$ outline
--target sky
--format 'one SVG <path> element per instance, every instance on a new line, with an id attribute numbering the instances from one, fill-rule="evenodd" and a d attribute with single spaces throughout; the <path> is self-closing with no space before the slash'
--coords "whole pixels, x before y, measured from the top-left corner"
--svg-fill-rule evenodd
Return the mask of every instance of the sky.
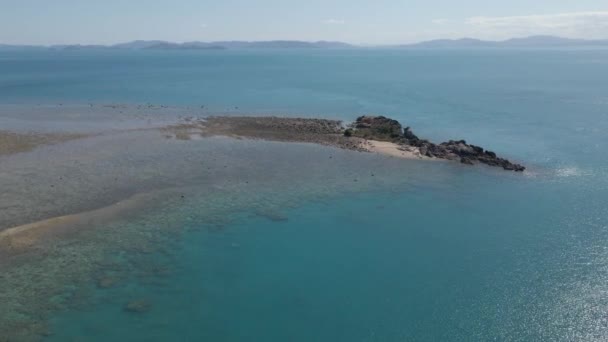
<path id="1" fill-rule="evenodd" d="M 554 35 L 573 38 L 608 39 L 608 0 L 354 0 L 102 0 L 0 0 L 0 44 L 109 44 L 134 40 L 164 40 L 176 42 L 234 40 L 328 40 L 370 45 L 409 43 L 433 39 L 467 37 L 496 40 L 534 35 Z"/>

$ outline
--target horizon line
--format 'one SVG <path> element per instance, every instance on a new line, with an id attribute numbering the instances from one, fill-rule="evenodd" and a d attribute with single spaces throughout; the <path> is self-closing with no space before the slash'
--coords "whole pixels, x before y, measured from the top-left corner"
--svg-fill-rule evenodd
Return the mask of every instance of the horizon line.
<path id="1" fill-rule="evenodd" d="M 99 46 L 100 47 L 112 47 L 117 45 L 128 44 L 139 42 L 155 42 L 159 44 L 165 43 L 169 44 L 182 45 L 197 43 L 206 44 L 233 43 L 248 43 L 252 44 L 257 43 L 288 42 L 307 43 L 311 44 L 320 43 L 329 43 L 349 45 L 355 47 L 373 47 L 396 46 L 405 46 L 431 42 L 446 41 L 456 42 L 469 40 L 472 41 L 494 43 L 508 42 L 514 40 L 537 38 L 558 39 L 585 42 L 608 42 L 608 37 L 596 39 L 567 37 L 554 35 L 540 35 L 514 36 L 509 38 L 496 40 L 488 39 L 476 38 L 469 36 L 465 36 L 458 38 L 436 38 L 404 43 L 384 43 L 380 44 L 366 43 L 355 43 L 346 41 L 334 40 L 326 40 L 322 39 L 316 40 L 284 39 L 241 40 L 239 39 L 217 40 L 193 40 L 187 41 L 152 39 L 135 39 L 119 41 L 112 43 L 85 43 L 81 42 L 77 43 L 36 44 L 28 43 L 4 43 L 0 42 L 0 46 L 29 47 L 47 47 L 45 48 L 72 46 L 91 47 Z"/>

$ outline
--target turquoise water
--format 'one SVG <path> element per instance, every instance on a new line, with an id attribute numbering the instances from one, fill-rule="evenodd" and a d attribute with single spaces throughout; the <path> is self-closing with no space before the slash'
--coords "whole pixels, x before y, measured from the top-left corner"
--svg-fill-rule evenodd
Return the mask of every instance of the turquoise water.
<path id="1" fill-rule="evenodd" d="M 366 50 L 360 51 L 311 51 L 116 52 L 100 53 L 80 52 L 6 53 L 0 56 L 0 104 L 32 105 L 66 103 L 150 103 L 192 107 L 199 113 L 311 115 L 351 120 L 359 114 L 377 113 L 392 116 L 413 127 L 418 135 L 437 140 L 460 138 L 490 148 L 530 167 L 523 176 L 481 167 L 389 161 L 380 186 L 349 192 L 331 188 L 349 189 L 341 174 L 350 169 L 347 181 L 360 184 L 383 162 L 366 159 L 363 168 L 347 152 L 339 165 L 305 177 L 306 169 L 318 170 L 333 152 L 290 146 L 246 149 L 246 158 L 235 152 L 243 147 L 230 145 L 216 154 L 235 160 L 248 160 L 247 166 L 231 161 L 239 171 L 229 181 L 251 176 L 251 184 L 291 179 L 297 187 L 269 185 L 270 195 L 257 198 L 248 193 L 236 194 L 233 201 L 271 202 L 279 214 L 257 214 L 248 207 L 233 213 L 221 229 L 197 217 L 183 224 L 184 233 L 171 241 L 167 252 L 141 255 L 140 268 L 157 263 L 172 270 L 168 275 L 129 278 L 111 289 L 94 289 L 87 305 L 53 314 L 49 341 L 165 340 L 364 341 L 534 341 L 538 340 L 601 341 L 608 339 L 608 135 L 608 51 L 397 51 Z M 219 182 L 217 174 L 206 174 L 182 161 L 179 172 L 152 164 L 153 156 L 135 153 L 126 167 L 135 178 L 138 162 L 170 174 L 196 174 L 177 185 Z M 181 217 L 200 212 L 209 200 L 200 198 L 170 209 L 162 215 Z M 124 302 L 140 298 L 150 303 L 149 311 L 140 314 L 123 311 Z M 285 198 L 296 198 L 307 189 L 328 189 L 322 199 L 309 196 L 294 204 Z M 185 156 L 168 149 L 176 160 L 197 160 L 195 141 Z M 285 164 L 267 161 L 270 155 L 286 160 Z M 96 168 L 103 163 L 81 166 Z M 152 224 L 164 225 L 157 217 Z"/>
<path id="2" fill-rule="evenodd" d="M 455 182 L 391 193 L 372 193 L 336 198 L 329 202 L 313 202 L 284 213 L 288 220 L 277 222 L 245 215 L 225 229 L 189 233 L 187 239 L 172 246 L 169 263 L 175 272 L 169 277 L 144 285 L 134 283 L 98 293 L 97 305 L 84 310 L 66 314 L 56 320 L 58 331 L 51 341 L 63 341 L 71 338 L 98 341 L 126 338 L 135 341 L 160 341 L 177 338 L 187 340 L 292 340 L 296 341 L 327 340 L 356 341 L 448 340 L 603 340 L 606 336 L 603 316 L 608 303 L 603 295 L 606 289 L 606 229 L 600 192 L 588 192 L 589 202 L 582 206 L 578 197 L 567 198 L 568 190 L 542 181 L 499 180 L 496 176 L 460 174 L 459 182 L 476 182 L 479 188 L 467 189 Z M 144 315 L 123 312 L 122 307 L 126 298 L 147 298 L 154 306 Z M 504 186 L 513 190 L 504 194 Z"/>

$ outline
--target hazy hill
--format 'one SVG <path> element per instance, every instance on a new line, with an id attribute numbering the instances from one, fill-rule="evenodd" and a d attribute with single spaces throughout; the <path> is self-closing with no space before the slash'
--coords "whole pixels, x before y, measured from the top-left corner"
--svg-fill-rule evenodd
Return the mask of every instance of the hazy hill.
<path id="1" fill-rule="evenodd" d="M 502 41 L 486 41 L 477 39 L 467 38 L 451 40 L 449 39 L 434 40 L 400 46 L 406 48 L 433 48 L 437 49 L 448 48 L 540 48 L 563 47 L 569 47 L 586 46 L 590 47 L 599 46 L 604 46 L 608 47 L 608 40 L 594 40 L 574 39 L 551 36 L 532 36 L 521 38 L 514 38 Z"/>
<path id="2" fill-rule="evenodd" d="M 145 49 L 155 45 L 167 43 L 169 43 L 169 42 L 157 40 L 146 41 L 144 40 L 138 40 L 134 41 L 125 43 L 117 44 L 110 46 L 111 48 L 120 49 Z"/>
<path id="3" fill-rule="evenodd" d="M 37 47 L 40 48 L 46 48 L 58 50 L 108 49 L 143 50 L 197 50 L 195 49 L 206 50 L 237 49 L 324 49 L 347 48 L 354 48 L 355 46 L 346 43 L 325 41 L 311 42 L 288 40 L 264 41 L 243 41 L 193 42 L 178 43 L 156 40 L 138 40 L 130 42 L 111 45 L 55 45 L 48 47 Z M 26 46 L 0 45 L 0 49 L 15 49 L 24 48 Z"/>
<path id="4" fill-rule="evenodd" d="M 180 44 L 174 43 L 162 42 L 156 44 L 150 45 L 146 45 L 148 46 L 141 48 L 148 50 L 222 50 L 227 49 L 222 46 L 205 43 L 196 42 L 184 43 Z"/>

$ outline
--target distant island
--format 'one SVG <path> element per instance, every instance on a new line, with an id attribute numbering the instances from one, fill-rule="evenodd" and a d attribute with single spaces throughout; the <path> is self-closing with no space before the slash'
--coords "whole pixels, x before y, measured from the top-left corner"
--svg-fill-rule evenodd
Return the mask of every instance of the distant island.
<path id="1" fill-rule="evenodd" d="M 0 44 L 0 51 L 13 50 L 149 50 L 216 50 L 239 49 L 359 49 L 368 48 L 419 49 L 465 49 L 488 48 L 556 48 L 579 47 L 608 47 L 608 39 L 602 40 L 591 40 L 564 38 L 552 36 L 531 36 L 522 38 L 516 38 L 500 41 L 490 41 L 471 38 L 453 39 L 439 39 L 410 44 L 374 46 L 365 46 L 333 41 L 317 41 L 313 42 L 293 40 L 247 41 L 229 41 L 201 42 L 197 41 L 180 43 L 157 40 L 138 40 L 130 42 L 111 45 L 83 45 L 79 44 L 42 46 L 32 45 L 16 45 Z"/>

